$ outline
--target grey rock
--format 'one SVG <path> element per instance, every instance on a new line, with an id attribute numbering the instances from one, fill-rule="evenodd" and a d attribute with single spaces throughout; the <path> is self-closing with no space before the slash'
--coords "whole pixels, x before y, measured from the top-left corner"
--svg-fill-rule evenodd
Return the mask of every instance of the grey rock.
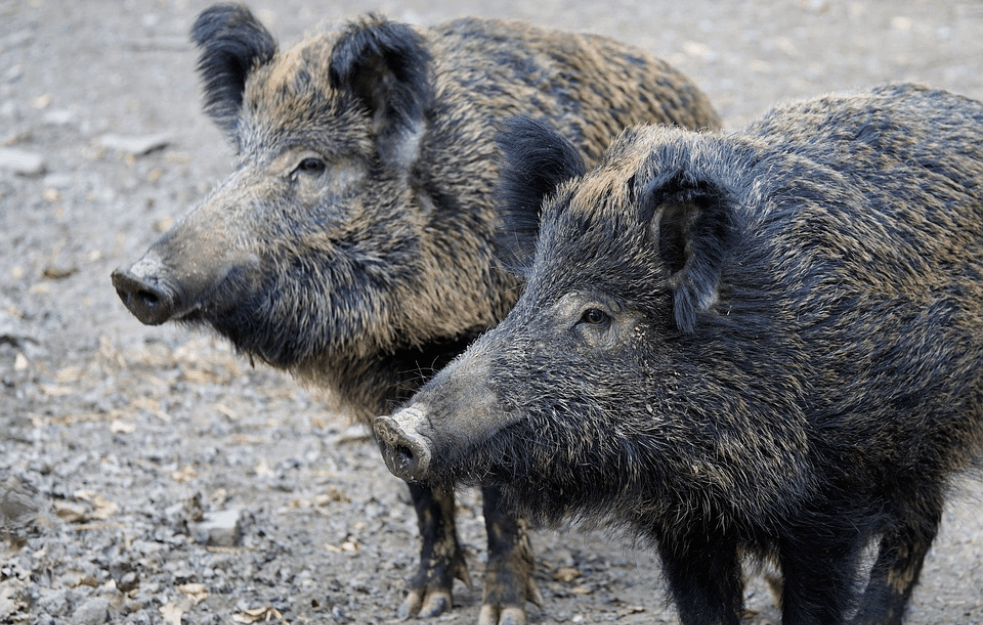
<path id="1" fill-rule="evenodd" d="M 170 142 L 169 136 L 161 133 L 157 134 L 134 136 L 125 136 L 109 133 L 101 136 L 98 140 L 99 145 L 106 148 L 113 149 L 128 153 L 137 156 L 142 156 L 159 149 L 166 147 Z"/>
<path id="2" fill-rule="evenodd" d="M 73 622 L 77 625 L 102 625 L 108 621 L 110 603 L 109 598 L 98 596 L 87 600 L 76 609 L 73 618 Z"/>
<path id="3" fill-rule="evenodd" d="M 16 174 L 26 176 L 31 176 L 40 175 L 45 169 L 45 163 L 43 157 L 35 153 L 20 149 L 14 148 L 0 148 L 0 169 L 11 171 Z"/>
<path id="4" fill-rule="evenodd" d="M 67 616 L 74 600 L 74 594 L 71 588 L 62 587 L 53 589 L 41 589 L 37 600 L 37 604 L 40 609 L 52 616 Z"/>
<path id="5" fill-rule="evenodd" d="M 239 510 L 232 509 L 223 511 L 206 513 L 203 522 L 199 523 L 194 526 L 195 535 L 197 542 L 213 546 L 237 546 L 241 540 L 241 515 Z"/>

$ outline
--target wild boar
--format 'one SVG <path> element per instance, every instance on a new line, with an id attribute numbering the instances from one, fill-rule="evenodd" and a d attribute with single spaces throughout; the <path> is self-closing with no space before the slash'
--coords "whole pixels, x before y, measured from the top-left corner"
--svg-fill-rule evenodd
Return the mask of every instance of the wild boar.
<path id="1" fill-rule="evenodd" d="M 191 33 L 200 49 L 205 108 L 238 151 L 235 171 L 130 267 L 114 271 L 113 282 L 125 304 L 144 324 L 175 322 L 214 329 L 251 358 L 288 371 L 333 395 L 341 409 L 364 422 L 398 404 L 479 334 L 502 318 L 517 298 L 521 282 L 500 267 L 505 263 L 495 236 L 502 220 L 493 190 L 499 177 L 500 151 L 495 141 L 497 122 L 505 116 L 530 115 L 546 121 L 574 143 L 587 161 L 594 161 L 622 128 L 642 121 L 712 129 L 720 124 L 707 98 L 678 71 L 640 51 L 601 37 L 546 31 L 519 23 L 466 19 L 420 29 L 371 15 L 354 21 L 337 31 L 317 33 L 281 52 L 271 34 L 241 5 L 217 5 L 201 14 Z M 434 616 L 450 608 L 454 576 L 471 584 L 454 525 L 452 491 L 413 485 L 411 491 L 423 538 L 420 565 L 400 610 L 401 616 Z M 524 602 L 539 599 L 532 577 L 533 557 L 523 521 L 508 513 L 495 489 L 484 490 L 484 513 L 490 534 L 481 624 L 525 622 Z"/>
<path id="2" fill-rule="evenodd" d="M 510 157 L 503 184 L 519 226 L 511 241 L 535 237 L 535 255 L 522 268 L 529 283 L 508 317 L 435 376 L 399 412 L 376 419 L 375 430 L 391 471 L 405 479 L 446 487 L 454 483 L 500 484 L 508 498 L 535 520 L 554 521 L 572 516 L 624 526 L 657 545 L 675 607 L 685 625 L 739 624 L 743 598 L 742 556 L 756 556 L 777 566 L 784 580 L 780 598 L 784 624 L 899 624 L 938 528 L 949 483 L 957 472 L 975 466 L 983 449 L 983 104 L 958 96 L 909 84 L 781 105 L 741 131 L 728 134 L 644 126 L 626 130 L 589 173 L 574 147 L 539 122 L 517 121 L 505 139 Z M 875 540 L 880 545 L 865 587 L 858 587 L 862 551 Z M 552 183 L 540 176 L 529 182 L 528 172 L 552 172 Z"/>

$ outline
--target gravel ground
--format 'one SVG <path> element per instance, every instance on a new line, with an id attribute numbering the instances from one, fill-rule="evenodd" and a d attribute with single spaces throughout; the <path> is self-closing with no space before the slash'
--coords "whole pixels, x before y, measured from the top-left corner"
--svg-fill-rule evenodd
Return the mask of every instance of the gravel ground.
<path id="1" fill-rule="evenodd" d="M 415 520 L 402 484 L 387 473 L 365 431 L 323 408 L 316 396 L 283 375 L 238 358 L 223 341 L 175 327 L 144 328 L 123 309 L 110 284 L 109 272 L 136 256 L 231 168 L 230 152 L 199 108 L 195 55 L 185 34 L 204 2 L 185 0 L 0 0 L 0 544 L 0 623 L 391 623 L 418 548 Z M 421 0 L 389 4 L 270 0 L 251 5 L 283 42 L 290 43 L 318 21 L 337 21 L 370 9 L 410 22 L 429 23 L 467 14 L 518 18 L 549 26 L 603 33 L 637 44 L 683 69 L 704 88 L 733 129 L 779 100 L 909 79 L 983 99 L 983 3 L 966 1 L 827 2 L 823 0 L 587 2 L 583 0 L 479 3 Z M 564 530 L 535 533 L 544 610 L 530 606 L 531 623 L 673 623 L 652 552 L 609 533 Z M 908 624 L 983 623 L 983 489 L 976 478 L 959 483 L 913 601 Z M 476 587 L 457 586 L 454 611 L 436 622 L 474 624 L 481 596 L 483 523 L 474 492 L 462 495 L 460 522 Z M 765 586 L 755 576 L 749 590 L 749 624 L 776 623 L 779 615 Z"/>

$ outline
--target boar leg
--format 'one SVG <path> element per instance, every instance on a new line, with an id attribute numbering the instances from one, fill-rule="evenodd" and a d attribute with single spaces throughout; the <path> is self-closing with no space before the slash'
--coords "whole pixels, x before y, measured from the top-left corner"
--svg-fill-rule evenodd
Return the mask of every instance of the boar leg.
<path id="1" fill-rule="evenodd" d="M 920 573 L 924 559 L 937 533 L 942 513 L 942 497 L 937 496 L 921 518 L 912 519 L 885 532 L 881 540 L 877 559 L 871 571 L 870 579 L 864 593 L 859 611 L 853 621 L 854 625 L 891 624 L 900 624 L 907 604 Z M 933 498 L 926 497 L 923 501 L 928 502 Z"/>
<path id="2" fill-rule="evenodd" d="M 457 538 L 454 516 L 454 496 L 452 491 L 410 483 L 409 487 L 417 517 L 422 540 L 420 568 L 409 583 L 409 591 L 398 611 L 398 615 L 403 621 L 415 615 L 422 617 L 432 617 L 452 608 L 452 587 L 454 578 L 460 579 L 470 588 L 471 584 L 464 555 Z"/>
<path id="3" fill-rule="evenodd" d="M 675 535 L 673 541 L 660 540 L 658 545 L 668 585 L 678 611 L 680 620 L 685 625 L 739 625 L 743 606 L 743 582 L 741 565 L 736 544 L 714 536 L 709 532 L 692 531 L 685 535 Z"/>
<path id="4" fill-rule="evenodd" d="M 542 608 L 542 598 L 533 578 L 534 568 L 534 557 L 525 520 L 512 514 L 506 505 L 501 492 L 497 487 L 482 487 L 483 506 L 488 542 L 488 559 L 482 605 L 478 625 L 526 625 L 525 602 L 530 601 Z"/>
<path id="5" fill-rule="evenodd" d="M 843 623 L 855 597 L 855 580 L 864 541 L 860 532 L 851 530 L 834 531 L 836 520 L 816 518 L 811 526 L 804 528 L 795 536 L 782 542 L 780 548 L 780 561 L 784 578 L 782 601 L 782 623 L 788 625 L 827 625 Z"/>

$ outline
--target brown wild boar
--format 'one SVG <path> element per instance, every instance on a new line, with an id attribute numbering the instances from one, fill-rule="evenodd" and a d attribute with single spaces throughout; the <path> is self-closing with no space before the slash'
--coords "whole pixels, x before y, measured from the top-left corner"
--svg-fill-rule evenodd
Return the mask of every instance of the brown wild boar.
<path id="1" fill-rule="evenodd" d="M 202 13 L 192 31 L 200 50 L 206 109 L 238 151 L 233 173 L 132 266 L 114 271 L 113 283 L 128 308 L 145 324 L 176 323 L 215 329 L 249 357 L 289 371 L 331 393 L 343 410 L 364 421 L 397 405 L 482 332 L 504 316 L 518 296 L 521 282 L 500 267 L 507 262 L 495 236 L 502 220 L 493 190 L 499 177 L 500 151 L 494 139 L 500 118 L 526 114 L 545 121 L 575 144 L 585 160 L 593 161 L 622 128 L 641 122 L 710 129 L 720 124 L 706 97 L 678 71 L 642 52 L 601 37 L 546 31 L 518 23 L 465 19 L 429 28 L 414 28 L 372 15 L 352 22 L 337 32 L 315 34 L 282 51 L 269 33 L 242 5 L 218 5 Z M 489 554 L 480 623 L 524 623 L 524 602 L 539 599 L 533 580 L 533 558 L 524 522 L 507 511 L 495 487 L 483 490 Z M 411 488 L 423 538 L 420 565 L 399 614 L 433 616 L 450 608 L 453 578 L 470 581 L 455 531 L 453 492 L 414 484 Z"/>

